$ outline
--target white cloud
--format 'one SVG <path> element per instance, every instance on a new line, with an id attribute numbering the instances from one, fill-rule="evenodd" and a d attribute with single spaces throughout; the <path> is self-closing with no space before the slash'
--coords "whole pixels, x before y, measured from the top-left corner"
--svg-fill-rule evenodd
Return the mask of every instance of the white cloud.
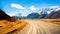
<path id="1" fill-rule="evenodd" d="M 25 8 L 19 4 L 11 4 L 11 8 L 12 7 L 19 9 L 27 9 Z"/>
<path id="2" fill-rule="evenodd" d="M 30 6 L 30 10 L 35 10 L 38 9 L 34 6 Z"/>

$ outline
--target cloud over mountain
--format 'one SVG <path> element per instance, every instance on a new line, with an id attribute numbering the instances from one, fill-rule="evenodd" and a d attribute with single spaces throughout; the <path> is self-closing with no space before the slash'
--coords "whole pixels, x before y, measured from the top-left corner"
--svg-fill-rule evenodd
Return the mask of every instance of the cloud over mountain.
<path id="1" fill-rule="evenodd" d="M 19 4 L 11 4 L 11 7 L 19 9 L 26 9 L 26 8 Z"/>
<path id="2" fill-rule="evenodd" d="M 30 6 L 30 10 L 33 10 L 31 11 L 38 9 L 34 6 Z"/>

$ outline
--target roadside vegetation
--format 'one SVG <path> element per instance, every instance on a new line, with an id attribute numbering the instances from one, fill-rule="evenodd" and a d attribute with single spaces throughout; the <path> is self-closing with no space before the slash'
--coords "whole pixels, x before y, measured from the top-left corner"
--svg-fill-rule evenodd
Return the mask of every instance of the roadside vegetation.
<path id="1" fill-rule="evenodd" d="M 0 20 L 0 33 L 3 34 L 9 34 L 15 32 L 16 32 L 16 31 L 21 29 L 25 26 L 26 22 L 21 20 L 16 20 L 12 22 L 7 20 Z"/>

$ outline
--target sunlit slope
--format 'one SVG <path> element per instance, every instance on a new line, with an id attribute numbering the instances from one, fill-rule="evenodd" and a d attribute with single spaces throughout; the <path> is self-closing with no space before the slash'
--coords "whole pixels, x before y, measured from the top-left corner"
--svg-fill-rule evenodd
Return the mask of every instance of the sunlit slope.
<path id="1" fill-rule="evenodd" d="M 26 22 L 19 20 L 15 20 L 17 21 L 12 22 L 5 20 L 0 20 L 0 34 L 5 34 L 13 31 L 19 28 L 21 29 L 26 23 Z"/>

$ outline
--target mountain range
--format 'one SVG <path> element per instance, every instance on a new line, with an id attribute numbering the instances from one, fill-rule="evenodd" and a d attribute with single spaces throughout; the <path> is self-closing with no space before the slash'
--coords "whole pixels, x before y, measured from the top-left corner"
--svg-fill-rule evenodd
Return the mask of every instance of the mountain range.
<path id="1" fill-rule="evenodd" d="M 41 9 L 40 8 L 39 13 L 32 13 L 27 16 L 27 18 L 37 18 L 44 19 L 42 18 L 47 19 L 55 19 L 60 18 L 60 6 L 53 8 L 49 8 Z"/>
<path id="2" fill-rule="evenodd" d="M 35 13 L 37 12 L 34 13 L 31 13 L 29 14 L 25 17 L 26 16 L 21 16 L 21 14 L 19 13 L 15 16 L 12 17 L 15 18 L 19 18 L 17 19 L 26 18 L 28 18 L 39 19 L 37 18 L 42 19 L 59 19 L 60 17 L 60 6 L 57 6 L 59 7 L 51 8 L 40 9 L 39 12 Z M 5 12 L 0 9 L 0 19 L 7 19 L 12 18 L 10 16 L 5 13 Z"/>

